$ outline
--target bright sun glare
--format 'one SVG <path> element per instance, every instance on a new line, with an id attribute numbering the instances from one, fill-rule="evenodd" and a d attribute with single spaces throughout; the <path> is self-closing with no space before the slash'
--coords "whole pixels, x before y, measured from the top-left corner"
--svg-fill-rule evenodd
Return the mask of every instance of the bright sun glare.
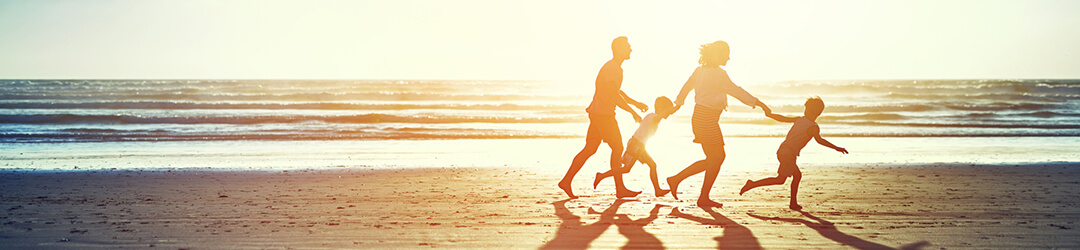
<path id="1" fill-rule="evenodd" d="M 803 2 L 741 2 L 719 1 L 656 2 L 640 1 L 554 1 L 532 2 L 480 1 L 227 1 L 106 1 L 65 2 L 32 1 L 0 3 L 0 33 L 17 39 L 0 39 L 0 78 L 189 78 L 388 79 L 551 80 L 589 83 L 601 64 L 611 57 L 607 46 L 612 38 L 627 35 L 636 51 L 626 66 L 626 83 L 654 91 L 648 86 L 680 84 L 695 66 L 698 45 L 722 39 L 732 44 L 732 61 L 727 67 L 735 81 L 745 85 L 781 80 L 844 79 L 1010 78 L 1076 78 L 1080 63 L 1071 57 L 1080 53 L 1080 34 L 1071 31 L 1080 23 L 1075 2 L 1033 1 L 937 1 L 873 2 L 851 1 Z"/>

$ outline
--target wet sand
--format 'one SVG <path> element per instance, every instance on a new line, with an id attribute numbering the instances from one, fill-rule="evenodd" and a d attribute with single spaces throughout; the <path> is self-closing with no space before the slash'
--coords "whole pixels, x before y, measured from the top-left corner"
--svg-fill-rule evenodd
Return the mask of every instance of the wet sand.
<path id="1" fill-rule="evenodd" d="M 723 172 L 711 195 L 725 207 L 705 210 L 693 206 L 702 176 L 688 178 L 679 189 L 681 201 L 670 196 L 657 198 L 647 191 L 635 199 L 615 200 L 610 179 L 591 189 L 593 169 L 584 169 L 575 180 L 575 192 L 582 198 L 569 200 L 555 185 L 562 171 L 540 171 L 511 168 L 429 168 L 386 170 L 351 168 L 332 170 L 253 171 L 162 171 L 0 172 L 0 244 L 5 248 L 113 248 L 124 247 L 187 248 L 547 248 L 768 248 L 948 249 L 959 248 L 1080 248 L 1080 167 L 1073 163 L 1015 166 L 930 165 L 835 167 L 805 167 L 800 197 L 803 212 L 787 210 L 788 186 L 757 188 L 740 197 L 737 193 L 745 179 L 769 177 L 769 172 Z M 647 180 L 647 168 L 635 168 L 626 178 Z"/>

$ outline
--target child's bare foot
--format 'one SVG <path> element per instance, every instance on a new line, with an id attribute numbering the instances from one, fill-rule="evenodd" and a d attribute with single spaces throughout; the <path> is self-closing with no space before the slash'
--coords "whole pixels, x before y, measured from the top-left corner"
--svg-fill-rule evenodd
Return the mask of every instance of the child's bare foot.
<path id="1" fill-rule="evenodd" d="M 800 211 L 802 210 L 802 206 L 793 203 L 789 205 L 789 208 L 796 211 Z"/>
<path id="2" fill-rule="evenodd" d="M 579 198 L 573 194 L 571 185 L 568 183 L 560 182 L 558 185 L 558 187 L 564 191 L 569 197 L 570 199 L 574 199 Z"/>
<path id="3" fill-rule="evenodd" d="M 597 172 L 596 177 L 595 175 L 593 186 L 594 184 L 594 189 L 596 189 L 599 183 L 600 182 L 605 178 L 601 172 Z"/>
<path id="4" fill-rule="evenodd" d="M 739 195 L 740 193 L 740 196 L 747 191 L 751 189 L 752 180 L 747 180 L 743 187 L 741 189 Z"/>
<path id="5" fill-rule="evenodd" d="M 662 197 L 671 192 L 669 191 L 671 190 L 657 189 L 655 190 L 656 194 L 656 197 Z"/>
<path id="6" fill-rule="evenodd" d="M 722 208 L 722 203 L 719 203 L 711 200 L 705 199 L 699 199 L 696 205 L 700 208 L 710 208 L 708 207 Z"/>
<path id="7" fill-rule="evenodd" d="M 669 191 L 676 200 L 680 199 L 677 196 L 677 190 L 679 183 L 679 181 L 673 181 L 674 175 L 673 177 L 669 177 L 665 179 L 667 180 L 669 187 Z"/>
<path id="8" fill-rule="evenodd" d="M 641 191 L 634 191 L 627 189 L 623 190 L 621 190 L 616 193 L 617 198 L 630 198 L 635 197 L 641 193 Z"/>

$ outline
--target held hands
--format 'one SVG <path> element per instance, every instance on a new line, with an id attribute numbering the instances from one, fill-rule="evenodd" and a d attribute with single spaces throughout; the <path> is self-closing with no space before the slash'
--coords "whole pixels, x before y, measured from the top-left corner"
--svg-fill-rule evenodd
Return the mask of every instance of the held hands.
<path id="1" fill-rule="evenodd" d="M 763 105 L 761 107 L 763 111 L 763 113 L 767 116 L 773 114 L 771 110 L 772 109 L 767 106 Z"/>
<path id="2" fill-rule="evenodd" d="M 758 106 L 761 107 L 765 115 L 767 116 L 772 114 L 771 108 L 770 108 L 765 104 L 759 100 L 755 103 L 757 107 Z"/>

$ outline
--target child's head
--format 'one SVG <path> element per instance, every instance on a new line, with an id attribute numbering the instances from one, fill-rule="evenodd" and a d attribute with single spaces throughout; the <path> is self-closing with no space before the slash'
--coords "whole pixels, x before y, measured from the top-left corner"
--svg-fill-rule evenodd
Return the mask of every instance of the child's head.
<path id="1" fill-rule="evenodd" d="M 821 98 L 816 96 L 814 97 L 808 98 L 804 105 L 805 105 L 804 115 L 807 117 L 817 117 L 821 115 L 825 106 Z"/>
<path id="2" fill-rule="evenodd" d="M 670 99 L 664 96 L 661 96 L 656 99 L 654 103 L 654 107 L 656 114 L 660 115 L 661 117 L 666 118 L 674 111 L 674 106 Z"/>

